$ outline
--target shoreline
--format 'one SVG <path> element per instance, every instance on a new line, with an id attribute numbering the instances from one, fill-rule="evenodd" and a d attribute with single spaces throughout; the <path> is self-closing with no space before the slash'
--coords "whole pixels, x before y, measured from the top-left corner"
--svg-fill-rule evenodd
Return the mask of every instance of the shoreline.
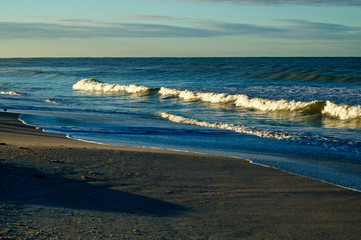
<path id="1" fill-rule="evenodd" d="M 1 112 L 0 117 L 0 221 L 0 238 L 21 239 L 26 238 L 49 239 L 93 238 L 116 239 L 247 239 L 339 239 L 343 238 L 356 239 L 361 235 L 361 196 L 360 192 L 253 163 L 239 158 L 160 149 L 106 145 L 74 140 L 61 135 L 47 133 L 18 121 L 18 114 Z"/>
<path id="2" fill-rule="evenodd" d="M 137 151 L 152 151 L 169 152 L 177 154 L 177 153 L 196 154 L 211 156 L 226 157 L 238 159 L 242 161 L 246 161 L 250 164 L 258 165 L 259 166 L 273 169 L 297 176 L 311 179 L 329 184 L 338 187 L 357 192 L 361 192 L 361 190 L 354 188 L 344 186 L 324 180 L 313 177 L 310 177 L 305 175 L 299 174 L 278 168 L 255 162 L 249 159 L 244 158 L 230 155 L 215 154 L 200 152 L 195 152 L 182 150 L 162 148 L 150 147 L 137 146 L 125 145 L 117 145 L 97 142 L 95 141 L 89 141 L 80 139 L 72 138 L 67 135 L 60 134 L 48 132 L 42 129 L 37 128 L 37 127 L 30 124 L 25 123 L 21 118 L 22 114 L 18 113 L 14 113 L 19 115 L 18 120 L 27 126 L 34 127 L 32 128 L 38 129 L 45 133 L 59 135 L 67 138 L 74 141 L 79 141 L 85 143 L 100 145 L 104 147 L 108 146 L 112 148 L 117 147 L 123 150 L 126 148 L 130 148 Z"/>

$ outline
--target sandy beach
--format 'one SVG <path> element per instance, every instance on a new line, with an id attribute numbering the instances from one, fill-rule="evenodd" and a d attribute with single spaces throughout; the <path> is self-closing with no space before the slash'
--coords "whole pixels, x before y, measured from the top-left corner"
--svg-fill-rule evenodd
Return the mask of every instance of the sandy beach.
<path id="1" fill-rule="evenodd" d="M 19 114 L 9 113 L 0 113 L 0 239 L 359 239 L 361 235 L 361 193 L 345 189 L 315 180 L 297 176 L 277 170 L 251 164 L 247 161 L 235 158 L 131 147 L 101 145 L 72 140 L 59 135 L 45 133 L 40 130 L 22 124 L 18 119 Z"/>

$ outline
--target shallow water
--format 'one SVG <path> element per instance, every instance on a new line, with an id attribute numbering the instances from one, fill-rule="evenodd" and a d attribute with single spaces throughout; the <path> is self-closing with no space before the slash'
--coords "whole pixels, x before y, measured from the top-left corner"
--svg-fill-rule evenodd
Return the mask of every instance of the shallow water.
<path id="1" fill-rule="evenodd" d="M 22 113 L 21 118 L 25 123 L 37 126 L 47 131 L 65 134 L 72 138 L 111 144 L 160 148 L 234 156 L 248 159 L 254 162 L 351 188 L 361 190 L 361 58 L 56 58 L 38 59 L 0 59 L 0 107 Z"/>

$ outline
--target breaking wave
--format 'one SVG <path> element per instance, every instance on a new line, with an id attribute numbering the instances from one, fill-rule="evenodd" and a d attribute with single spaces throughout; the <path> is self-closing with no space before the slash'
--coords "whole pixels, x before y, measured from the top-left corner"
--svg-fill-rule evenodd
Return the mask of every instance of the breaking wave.
<path id="1" fill-rule="evenodd" d="M 58 101 L 50 99 L 47 99 L 43 102 L 47 103 L 56 104 L 60 103 Z"/>
<path id="2" fill-rule="evenodd" d="M 359 105 L 356 106 L 344 104 L 338 104 L 328 101 L 326 101 L 326 106 L 322 109 L 322 113 L 325 114 L 338 118 L 342 120 L 347 120 L 361 118 L 361 106 Z"/>
<path id="3" fill-rule="evenodd" d="M 163 87 L 159 88 L 135 85 L 136 84 L 124 85 L 104 83 L 91 78 L 81 80 L 72 86 L 74 90 L 77 90 L 107 94 L 120 94 L 124 93 L 141 94 L 158 93 L 162 98 L 170 97 L 179 98 L 188 101 L 196 101 L 217 104 L 232 104 L 240 108 L 247 108 L 266 112 L 285 111 L 299 111 L 311 114 L 321 114 L 342 120 L 349 120 L 361 118 L 361 105 L 351 105 L 334 103 L 330 101 L 319 101 L 317 100 L 308 102 L 281 100 L 276 100 L 253 97 L 243 94 L 233 94 L 195 91 L 189 90 L 183 90 L 172 88 Z"/>
<path id="4" fill-rule="evenodd" d="M 101 93 L 109 94 L 124 93 L 141 94 L 145 94 L 150 92 L 153 90 L 158 89 L 149 87 L 136 85 L 137 84 L 123 85 L 117 84 L 103 83 L 93 78 L 88 78 L 90 79 L 85 79 L 81 80 L 75 84 L 73 85 L 73 89 L 76 90 L 86 91 L 90 92 Z"/>
<path id="5" fill-rule="evenodd" d="M 244 134 L 251 135 L 263 138 L 268 138 L 280 140 L 286 140 L 295 141 L 301 144 L 316 146 L 320 146 L 321 145 L 331 150 L 336 151 L 344 151 L 357 153 L 361 153 L 361 143 L 359 142 L 348 141 L 325 136 L 312 135 L 308 135 L 304 133 L 290 133 L 280 130 L 262 129 L 254 127 L 248 127 L 239 125 L 224 123 L 216 123 L 201 121 L 194 119 L 183 117 L 178 115 L 172 114 L 166 112 L 162 112 L 155 115 L 172 122 L 184 124 L 195 125 L 203 127 L 213 128 L 231 131 Z"/>
<path id="6" fill-rule="evenodd" d="M 361 106 L 357 105 L 356 106 L 344 104 L 339 104 L 328 101 L 317 101 L 317 100 L 309 102 L 280 100 L 275 100 L 252 97 L 244 94 L 234 94 L 204 92 L 174 89 L 162 87 L 159 91 L 159 94 L 166 97 L 175 97 L 190 101 L 199 101 L 203 102 L 224 104 L 231 103 L 238 107 L 258 110 L 267 112 L 280 111 L 303 111 L 307 113 L 319 113 L 343 120 L 348 120 L 361 118 Z"/>
<path id="7" fill-rule="evenodd" d="M 228 130 L 240 133 L 248 134 L 249 135 L 253 135 L 264 138 L 272 138 L 280 140 L 281 139 L 288 139 L 293 140 L 298 139 L 298 136 L 289 134 L 281 131 L 263 130 L 252 127 L 247 127 L 239 125 L 223 123 L 213 123 L 209 122 L 201 121 L 172 114 L 165 112 L 156 114 L 160 117 L 168 120 L 173 122 L 187 124 L 200 126 L 204 127 L 215 128 L 224 130 Z"/>
<path id="8" fill-rule="evenodd" d="M 13 91 L 1 91 L 0 94 L 3 95 L 9 95 L 20 96 L 23 94 Z"/>

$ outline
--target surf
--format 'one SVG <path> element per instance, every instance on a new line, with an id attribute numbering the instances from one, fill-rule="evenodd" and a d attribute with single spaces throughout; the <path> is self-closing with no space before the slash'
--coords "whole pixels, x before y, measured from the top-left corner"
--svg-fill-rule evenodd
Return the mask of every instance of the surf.
<path id="1" fill-rule="evenodd" d="M 93 78 L 88 78 L 90 79 L 85 79 L 81 80 L 75 84 L 71 87 L 75 90 L 79 90 L 84 91 L 97 93 L 112 94 L 122 93 L 141 94 L 146 94 L 152 91 L 158 89 L 144 86 L 140 86 L 135 84 L 123 85 L 118 84 L 104 83 Z"/>
<path id="2" fill-rule="evenodd" d="M 0 91 L 0 95 L 4 95 L 15 96 L 21 96 L 22 94 L 18 92 L 12 91 Z"/>
<path id="3" fill-rule="evenodd" d="M 104 94 L 122 94 L 126 93 L 133 94 L 147 94 L 156 93 L 163 98 L 172 97 L 181 99 L 187 101 L 196 101 L 215 104 L 232 104 L 237 107 L 242 108 L 252 109 L 265 112 L 290 111 L 292 112 L 299 111 L 309 114 L 320 114 L 346 121 L 361 118 L 361 105 L 354 105 L 340 104 L 329 101 L 324 101 L 316 100 L 308 102 L 305 102 L 293 100 L 276 100 L 253 97 L 243 94 L 216 93 L 214 92 L 205 92 L 189 90 L 182 90 L 174 88 L 160 87 L 161 88 L 144 86 L 133 84 L 125 85 L 108 83 L 104 83 L 93 78 L 88 79 L 83 79 L 74 84 L 72 88 L 75 90 L 90 92 Z"/>
<path id="4" fill-rule="evenodd" d="M 156 116 L 175 123 L 193 125 L 209 128 L 219 129 L 233 132 L 242 134 L 251 135 L 262 138 L 266 138 L 279 140 L 292 141 L 297 142 L 301 144 L 313 146 L 318 146 L 322 145 L 327 148 L 334 151 L 345 151 L 349 152 L 360 153 L 361 149 L 360 142 L 354 141 L 347 141 L 327 136 L 310 135 L 305 133 L 292 133 L 280 130 L 264 129 L 256 127 L 250 127 L 234 124 L 225 123 L 217 122 L 213 122 L 201 121 L 196 119 L 188 118 L 166 112 L 156 113 Z"/>

